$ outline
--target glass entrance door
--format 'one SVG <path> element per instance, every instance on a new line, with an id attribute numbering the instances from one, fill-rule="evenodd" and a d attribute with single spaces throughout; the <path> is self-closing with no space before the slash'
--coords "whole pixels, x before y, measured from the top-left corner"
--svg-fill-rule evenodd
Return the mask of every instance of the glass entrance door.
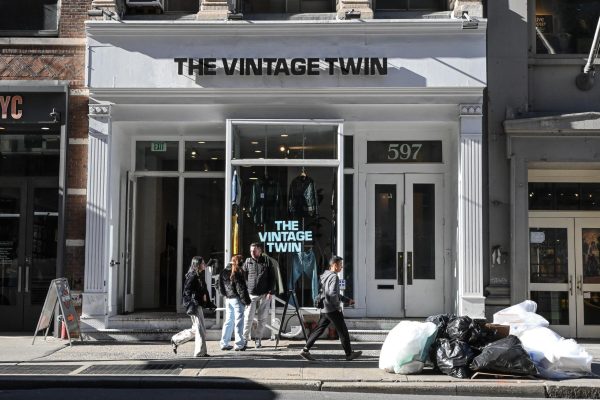
<path id="1" fill-rule="evenodd" d="M 573 218 L 549 217 L 539 218 L 533 217 L 529 219 L 530 231 L 530 247 L 529 280 L 530 298 L 538 304 L 537 312 L 549 321 L 553 330 L 566 337 L 597 337 L 600 333 L 600 218 Z"/>
<path id="2" fill-rule="evenodd" d="M 13 179 L 5 178 L 0 180 L 0 318 L 3 322 L 3 328 L 9 331 L 18 331 L 34 329 L 51 280 L 56 277 L 56 269 L 58 222 L 58 191 L 56 179 L 48 178 L 39 178 Z"/>
<path id="3" fill-rule="evenodd" d="M 367 179 L 367 287 L 367 315 L 371 317 L 422 317 L 443 312 L 444 305 L 443 284 L 443 227 L 441 186 L 443 177 L 433 174 L 371 174 Z"/>

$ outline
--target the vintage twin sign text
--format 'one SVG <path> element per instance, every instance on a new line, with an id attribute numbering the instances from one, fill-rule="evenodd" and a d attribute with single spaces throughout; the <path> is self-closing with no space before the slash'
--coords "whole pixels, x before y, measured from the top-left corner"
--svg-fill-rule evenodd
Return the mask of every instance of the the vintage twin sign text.
<path id="1" fill-rule="evenodd" d="M 298 225 L 298 221 L 275 221 L 276 227 L 276 231 L 263 232 L 259 232 L 259 236 L 260 242 L 263 242 L 269 252 L 273 251 L 282 253 L 289 252 L 302 252 L 302 242 L 307 241 L 312 241 L 312 231 L 300 231 Z"/>
<path id="2" fill-rule="evenodd" d="M 179 75 L 195 75 L 206 76 L 217 75 L 217 69 L 223 68 L 225 75 L 258 76 L 262 75 L 271 76 L 298 76 L 307 75 L 314 76 L 319 75 L 323 72 L 333 76 L 338 68 L 342 75 L 387 75 L 387 58 L 363 57 L 356 58 L 294 58 L 290 59 L 282 58 L 234 58 L 230 59 L 224 58 L 175 58 Z"/>

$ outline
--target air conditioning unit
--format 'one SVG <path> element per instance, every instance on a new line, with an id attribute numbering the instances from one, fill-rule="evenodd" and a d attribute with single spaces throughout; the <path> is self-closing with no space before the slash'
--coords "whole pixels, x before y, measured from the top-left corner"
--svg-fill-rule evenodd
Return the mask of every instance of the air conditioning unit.
<path id="1" fill-rule="evenodd" d="M 159 9 L 162 13 L 164 10 L 164 0 L 126 0 L 126 5 L 127 7 L 132 9 L 139 8 L 146 8 L 153 7 Z"/>

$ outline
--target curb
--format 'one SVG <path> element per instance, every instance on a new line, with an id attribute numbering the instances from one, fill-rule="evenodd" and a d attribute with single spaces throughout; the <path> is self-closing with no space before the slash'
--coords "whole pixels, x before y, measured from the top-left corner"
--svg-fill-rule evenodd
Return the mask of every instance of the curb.
<path id="1" fill-rule="evenodd" d="M 0 390 L 63 388 L 156 388 L 189 388 L 285 391 L 289 390 L 306 391 L 374 393 L 451 396 L 502 397 L 545 398 L 593 398 L 600 399 L 600 384 L 599 380 L 585 379 L 563 383 L 555 382 L 523 382 L 513 383 L 508 381 L 484 383 L 470 382 L 390 382 L 371 381 L 353 382 L 309 380 L 252 380 L 241 378 L 190 377 L 138 376 L 52 376 L 27 375 L 1 375 L 0 380 Z"/>

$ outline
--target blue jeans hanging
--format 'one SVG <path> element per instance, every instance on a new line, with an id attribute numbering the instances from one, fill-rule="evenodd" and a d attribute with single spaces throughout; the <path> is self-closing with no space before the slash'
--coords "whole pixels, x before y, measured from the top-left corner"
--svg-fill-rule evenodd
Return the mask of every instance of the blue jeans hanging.
<path id="1" fill-rule="evenodd" d="M 288 289 L 294 289 L 297 280 L 304 274 L 311 279 L 312 298 L 310 302 L 312 306 L 312 301 L 316 296 L 319 290 L 319 284 L 316 258 L 312 248 L 304 252 L 294 253 L 292 256 L 292 270 L 288 280 Z"/>

